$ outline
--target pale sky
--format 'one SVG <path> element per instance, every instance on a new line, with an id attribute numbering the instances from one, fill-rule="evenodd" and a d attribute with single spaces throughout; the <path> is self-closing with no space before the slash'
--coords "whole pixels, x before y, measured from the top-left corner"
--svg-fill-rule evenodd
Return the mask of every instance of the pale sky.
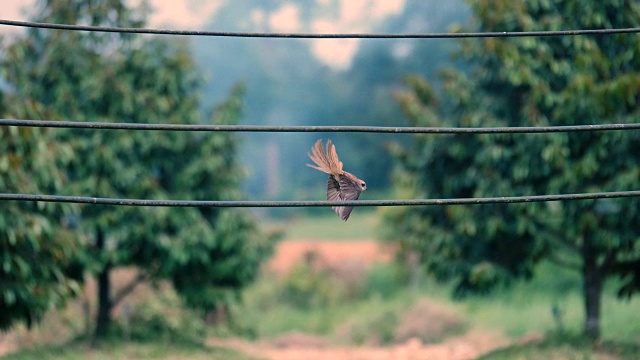
<path id="1" fill-rule="evenodd" d="M 30 1 L 14 0 L 3 0 L 0 6 L 0 18 L 7 20 L 24 20 L 19 11 L 20 7 L 26 3 L 30 3 Z M 3 28 L 3 32 L 5 31 Z"/>
<path id="2" fill-rule="evenodd" d="M 316 19 L 312 25 L 312 31 L 319 33 L 349 33 L 368 32 L 368 27 L 373 22 L 380 21 L 389 16 L 399 13 L 404 8 L 404 0 L 341 0 L 340 11 L 337 18 L 324 18 Z M 149 27 L 169 27 L 175 29 L 201 29 L 205 23 L 226 0 L 187 0 L 183 1 L 167 0 L 150 0 L 151 5 L 154 10 L 150 19 Z M 314 55 L 323 62 L 335 68 L 348 68 L 359 44 L 359 39 L 338 39 L 336 40 L 311 40 L 311 48 Z M 295 2 L 290 2 L 270 15 L 268 20 L 272 31 L 281 32 L 302 32 L 302 25 L 299 18 L 299 9 Z M 25 20 L 23 9 L 33 5 L 35 0 L 0 0 L 0 18 L 11 20 Z M 19 31 L 17 27 L 0 26 L 0 33 L 5 33 Z M 265 14 L 255 13 L 250 15 L 253 20 L 264 20 Z M 315 0 L 320 4 L 326 4 L 328 0 Z M 129 0 L 135 4 L 137 0 Z"/>

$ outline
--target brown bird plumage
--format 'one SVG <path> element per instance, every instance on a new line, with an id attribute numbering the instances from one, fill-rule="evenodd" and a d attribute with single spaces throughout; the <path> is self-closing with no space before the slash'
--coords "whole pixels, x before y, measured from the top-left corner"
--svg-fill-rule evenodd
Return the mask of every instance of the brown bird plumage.
<path id="1" fill-rule="evenodd" d="M 335 147 L 329 139 L 327 142 L 325 153 L 321 140 L 318 140 L 312 148 L 311 153 L 308 153 L 309 157 L 317 166 L 306 164 L 310 167 L 329 174 L 327 190 L 327 200 L 335 201 L 342 200 L 357 200 L 361 192 L 367 189 L 366 183 L 350 173 L 343 170 L 343 164 L 339 159 Z M 353 207 L 348 207 L 339 206 L 331 208 L 346 222 L 352 211 Z"/>

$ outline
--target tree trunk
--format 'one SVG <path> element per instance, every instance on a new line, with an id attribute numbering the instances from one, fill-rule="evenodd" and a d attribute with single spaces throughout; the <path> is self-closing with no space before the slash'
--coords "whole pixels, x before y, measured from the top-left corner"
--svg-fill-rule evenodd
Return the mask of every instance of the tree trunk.
<path id="1" fill-rule="evenodd" d="M 587 234 L 582 251 L 583 263 L 583 284 L 585 307 L 585 320 L 584 335 L 593 340 L 598 340 L 600 336 L 600 322 L 603 278 L 596 260 L 595 250 L 588 235 Z"/>
<path id="2" fill-rule="evenodd" d="M 105 263 L 97 278 L 97 295 L 98 303 L 97 318 L 95 332 L 95 338 L 103 338 L 108 334 L 111 322 L 111 318 L 110 314 L 111 310 L 110 287 L 110 277 L 111 263 Z M 98 228 L 96 232 L 96 245 L 98 254 L 102 254 L 105 250 L 105 237 L 102 229 Z"/>

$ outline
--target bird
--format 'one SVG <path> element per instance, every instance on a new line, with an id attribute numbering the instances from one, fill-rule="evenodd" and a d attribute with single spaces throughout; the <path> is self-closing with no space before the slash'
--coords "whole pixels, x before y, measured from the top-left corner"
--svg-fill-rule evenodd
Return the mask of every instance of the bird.
<path id="1" fill-rule="evenodd" d="M 367 190 L 366 182 L 352 174 L 343 170 L 343 163 L 339 160 L 335 146 L 329 138 L 326 145 L 326 152 L 325 152 L 320 138 L 314 145 L 308 156 L 316 165 L 307 164 L 307 166 L 325 173 L 329 174 L 327 188 L 327 200 L 334 201 L 357 200 L 361 192 Z M 331 208 L 343 221 L 347 221 L 353 209 L 353 206 L 336 206 Z"/>

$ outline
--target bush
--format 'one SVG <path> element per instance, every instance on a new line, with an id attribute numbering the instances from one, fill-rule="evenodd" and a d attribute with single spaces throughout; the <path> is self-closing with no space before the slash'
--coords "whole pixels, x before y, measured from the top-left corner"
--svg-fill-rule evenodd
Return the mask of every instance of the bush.
<path id="1" fill-rule="evenodd" d="M 369 297 L 378 296 L 384 299 L 389 299 L 398 292 L 406 288 L 407 286 L 407 277 L 400 266 L 393 264 L 377 264 L 370 268 L 366 275 L 364 287 L 364 296 Z"/>
<path id="2" fill-rule="evenodd" d="M 205 321 L 192 311 L 186 308 L 176 294 L 160 295 L 137 305 L 128 311 L 125 303 L 122 316 L 118 324 L 118 331 L 124 337 L 134 341 L 160 341 L 176 343 L 202 343 L 206 332 Z"/>
<path id="3" fill-rule="evenodd" d="M 361 345 L 365 344 L 370 345 L 387 345 L 394 342 L 394 332 L 398 324 L 398 316 L 396 312 L 391 310 L 384 310 L 365 317 L 350 320 L 338 327 L 336 333 L 340 340 L 349 344 L 354 344 Z"/>
<path id="4" fill-rule="evenodd" d="M 339 280 L 332 277 L 329 270 L 320 266 L 320 262 L 317 253 L 313 252 L 309 252 L 305 256 L 304 262 L 294 267 L 289 274 L 283 281 L 281 294 L 282 300 L 293 306 L 304 309 L 309 309 L 315 307 L 331 305 L 341 298 L 343 294 L 344 287 Z"/>
<path id="5" fill-rule="evenodd" d="M 467 325 L 456 310 L 445 304 L 426 299 L 422 299 L 404 313 L 399 320 L 399 323 L 393 334 L 394 340 L 398 343 L 403 343 L 412 338 L 416 338 L 420 339 L 422 343 L 437 343 L 450 336 L 459 334 L 467 329 Z"/>

